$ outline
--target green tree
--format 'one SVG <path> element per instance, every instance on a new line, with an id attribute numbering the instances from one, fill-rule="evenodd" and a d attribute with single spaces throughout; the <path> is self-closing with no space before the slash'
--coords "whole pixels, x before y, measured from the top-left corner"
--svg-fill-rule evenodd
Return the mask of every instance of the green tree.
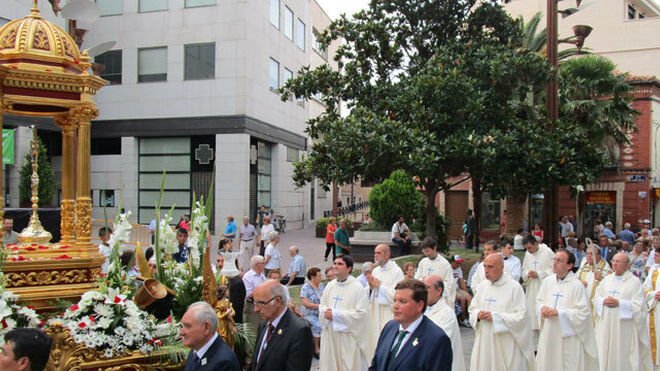
<path id="1" fill-rule="evenodd" d="M 47 154 L 47 150 L 41 139 L 37 137 L 38 149 L 38 157 L 37 162 L 38 168 L 37 172 L 39 179 L 38 189 L 39 207 L 50 206 L 55 194 L 58 183 L 55 179 L 55 174 L 52 168 L 49 158 Z M 22 205 L 31 205 L 31 195 L 32 156 L 29 153 L 25 158 L 25 164 L 19 171 L 20 176 L 19 191 L 19 200 Z"/>
<path id="2" fill-rule="evenodd" d="M 381 183 L 374 186 L 369 197 L 370 215 L 375 222 L 382 226 L 388 227 L 392 225 L 398 216 L 402 216 L 410 223 L 419 217 L 423 209 L 424 199 L 422 195 L 418 191 L 410 175 L 401 170 L 395 170 L 390 176 Z"/>
<path id="3" fill-rule="evenodd" d="M 459 181 L 456 177 L 483 162 L 484 156 L 494 158 L 496 146 L 492 134 L 507 133 L 521 121 L 520 113 L 538 109 L 525 99 L 531 86 L 542 87 L 549 78 L 550 67 L 542 57 L 520 46 L 522 42 L 521 22 L 510 18 L 496 1 L 455 0 L 407 1 L 382 0 L 372 2 L 369 9 L 356 14 L 353 21 L 343 17 L 332 23 L 319 39 L 326 46 L 334 39 L 344 40 L 335 57 L 341 67 L 337 72 L 325 65 L 315 69 L 303 68 L 295 79 L 289 80 L 282 92 L 283 101 L 291 94 L 307 98 L 320 93 L 327 108 L 323 114 L 308 121 L 307 132 L 312 140 L 311 154 L 296 165 L 293 178 L 297 185 L 302 185 L 316 177 L 327 186 L 334 178 L 340 183 L 352 181 L 358 175 L 371 180 L 382 180 L 393 169 L 401 169 L 412 175 L 426 199 L 426 235 L 434 236 L 437 211 L 434 200 L 439 191 L 449 189 Z M 339 105 L 342 101 L 348 104 L 350 112 L 345 118 L 339 115 Z"/>

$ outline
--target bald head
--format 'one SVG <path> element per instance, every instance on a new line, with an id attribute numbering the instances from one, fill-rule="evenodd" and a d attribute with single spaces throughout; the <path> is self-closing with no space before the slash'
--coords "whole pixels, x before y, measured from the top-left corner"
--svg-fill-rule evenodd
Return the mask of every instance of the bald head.
<path id="1" fill-rule="evenodd" d="M 428 305 L 430 306 L 434 305 L 442 298 L 444 290 L 444 283 L 442 277 L 435 275 L 431 275 L 423 278 L 423 282 L 427 288 L 428 294 Z"/>
<path id="2" fill-rule="evenodd" d="M 299 253 L 299 250 L 297 246 L 294 245 L 288 248 L 290 249 L 288 250 L 291 257 L 293 257 Z"/>
<path id="3" fill-rule="evenodd" d="M 494 283 L 499 280 L 502 276 L 503 272 L 503 260 L 499 254 L 491 254 L 486 257 L 483 262 L 486 279 Z"/>
<path id="4" fill-rule="evenodd" d="M 629 256 L 622 252 L 615 254 L 612 260 L 612 268 L 616 275 L 619 276 L 623 275 L 627 270 L 629 267 Z"/>
<path id="5" fill-rule="evenodd" d="M 374 260 L 376 265 L 379 266 L 384 266 L 390 258 L 391 254 L 390 253 L 390 249 L 389 245 L 385 244 L 380 244 L 375 247 L 374 254 Z"/>

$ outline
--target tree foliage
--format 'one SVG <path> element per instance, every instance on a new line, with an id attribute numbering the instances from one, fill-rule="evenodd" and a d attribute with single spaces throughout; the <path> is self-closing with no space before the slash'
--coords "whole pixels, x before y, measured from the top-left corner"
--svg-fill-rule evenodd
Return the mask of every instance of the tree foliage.
<path id="1" fill-rule="evenodd" d="M 38 167 L 37 172 L 39 178 L 38 193 L 38 203 L 39 207 L 45 207 L 50 205 L 55 195 L 57 186 L 57 182 L 55 178 L 55 174 L 47 154 L 47 150 L 41 139 L 37 137 L 38 149 L 38 156 L 37 163 Z M 22 205 L 31 204 L 31 188 L 32 160 L 31 153 L 25 156 L 25 164 L 19 171 L 20 176 L 19 191 L 19 201 Z"/>
<path id="2" fill-rule="evenodd" d="M 423 196 L 419 193 L 410 175 L 401 170 L 396 170 L 386 179 L 372 188 L 369 198 L 370 212 L 370 216 L 377 224 L 388 227 L 392 225 L 399 216 L 404 217 L 410 224 L 415 219 L 419 218 L 423 209 L 424 200 Z"/>

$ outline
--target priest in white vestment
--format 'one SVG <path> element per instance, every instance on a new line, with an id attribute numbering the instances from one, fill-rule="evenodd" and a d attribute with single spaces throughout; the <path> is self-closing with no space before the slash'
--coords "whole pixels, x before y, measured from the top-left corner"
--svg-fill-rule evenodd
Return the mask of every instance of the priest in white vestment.
<path id="1" fill-rule="evenodd" d="M 325 371 L 366 370 L 375 350 L 375 332 L 372 328 L 369 320 L 367 291 L 350 273 L 353 267 L 353 260 L 348 256 L 342 256 L 334 260 L 333 269 L 336 275 L 336 279 L 328 283 L 323 293 L 319 307 L 319 317 L 322 330 L 320 356 L 320 370 Z"/>
<path id="2" fill-rule="evenodd" d="M 475 273 L 472 278 L 471 284 L 471 288 L 474 296 L 476 296 L 479 285 L 486 280 L 485 272 L 483 263 L 478 263 L 479 265 Z M 495 241 L 491 240 L 484 243 L 484 258 L 488 256 L 499 252 L 499 246 Z M 505 267 L 504 272 L 507 276 L 508 272 Z"/>
<path id="3" fill-rule="evenodd" d="M 644 294 L 642 288 L 642 284 L 638 278 L 628 271 L 629 263 L 628 256 L 624 253 L 617 253 L 612 260 L 613 274 L 603 278 L 597 288 L 594 300 L 596 328 L 595 329 L 598 348 L 600 370 L 651 370 L 653 361 L 650 353 L 646 311 L 644 305 Z"/>
<path id="4" fill-rule="evenodd" d="M 422 243 L 422 251 L 425 256 L 418 264 L 416 273 L 415 274 L 415 279 L 422 280 L 425 276 L 436 275 L 442 277 L 445 284 L 444 298 L 446 303 L 453 308 L 455 301 L 457 288 L 454 281 L 452 269 L 450 264 L 445 257 L 438 253 L 437 248 L 437 242 L 433 239 L 426 237 Z"/>
<path id="5" fill-rule="evenodd" d="M 660 304 L 657 302 L 660 301 L 660 248 L 657 248 L 651 252 L 654 259 L 654 263 L 649 270 L 647 277 L 643 285 L 643 289 L 645 294 L 646 309 L 648 310 L 648 322 L 649 334 L 651 342 L 651 349 L 652 357 L 655 369 L 660 369 Z"/>
<path id="6" fill-rule="evenodd" d="M 536 331 L 535 338 L 538 334 L 539 326 L 536 310 L 536 299 L 543 280 L 547 277 L 553 274 L 553 266 L 554 254 L 551 249 L 544 244 L 539 244 L 534 235 L 527 235 L 524 240 L 524 246 L 526 251 L 523 262 L 522 272 L 523 286 L 525 290 L 527 305 L 527 309 L 532 320 L 532 330 Z"/>
<path id="7" fill-rule="evenodd" d="M 521 286 L 503 273 L 503 260 L 499 254 L 490 254 L 484 261 L 486 280 L 480 284 L 477 294 L 473 299 L 469 308 L 470 322 L 475 331 L 475 337 L 472 351 L 470 371 L 510 370 L 522 370 L 533 371 L 535 367 L 530 320 L 526 306 L 525 295 Z"/>
<path id="8" fill-rule="evenodd" d="M 424 277 L 423 281 L 427 288 L 428 292 L 428 303 L 425 315 L 430 319 L 438 326 L 443 329 L 450 339 L 451 343 L 453 357 L 452 364 L 452 371 L 466 371 L 463 349 L 460 331 L 457 319 L 453 308 L 448 306 L 444 300 L 442 300 L 442 296 L 444 289 L 444 283 L 442 277 L 435 275 Z"/>
<path id="9" fill-rule="evenodd" d="M 582 260 L 581 265 L 576 275 L 583 285 L 589 302 L 592 318 L 595 318 L 594 312 L 593 299 L 595 295 L 598 284 L 603 277 L 612 273 L 610 266 L 605 259 L 601 259 L 601 253 L 600 248 L 594 244 L 587 248 L 587 256 Z"/>
<path id="10" fill-rule="evenodd" d="M 575 255 L 566 250 L 559 250 L 555 255 L 553 267 L 554 274 L 544 279 L 538 295 L 536 309 L 541 327 L 536 361 L 537 371 L 598 371 L 598 356 L 593 327 L 588 301 L 582 284 L 576 277 L 572 270 L 576 260 Z"/>
<path id="11" fill-rule="evenodd" d="M 365 274 L 368 283 L 369 301 L 369 313 L 376 336 L 378 336 L 385 325 L 393 319 L 392 307 L 394 303 L 395 286 L 406 277 L 396 262 L 390 260 L 390 246 L 385 244 L 379 244 L 374 251 L 374 259 L 376 267 L 372 270 L 371 274 Z"/>

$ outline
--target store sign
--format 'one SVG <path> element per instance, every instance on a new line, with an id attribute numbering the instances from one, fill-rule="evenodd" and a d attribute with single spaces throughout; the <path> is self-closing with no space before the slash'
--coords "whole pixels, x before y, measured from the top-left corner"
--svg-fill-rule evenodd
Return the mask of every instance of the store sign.
<path id="1" fill-rule="evenodd" d="M 586 203 L 597 204 L 616 204 L 616 192 L 600 191 L 593 191 L 591 192 L 586 192 L 585 197 Z"/>
<path id="2" fill-rule="evenodd" d="M 628 181 L 631 182 L 644 182 L 647 180 L 647 176 L 645 175 L 632 175 L 628 176 Z"/>

